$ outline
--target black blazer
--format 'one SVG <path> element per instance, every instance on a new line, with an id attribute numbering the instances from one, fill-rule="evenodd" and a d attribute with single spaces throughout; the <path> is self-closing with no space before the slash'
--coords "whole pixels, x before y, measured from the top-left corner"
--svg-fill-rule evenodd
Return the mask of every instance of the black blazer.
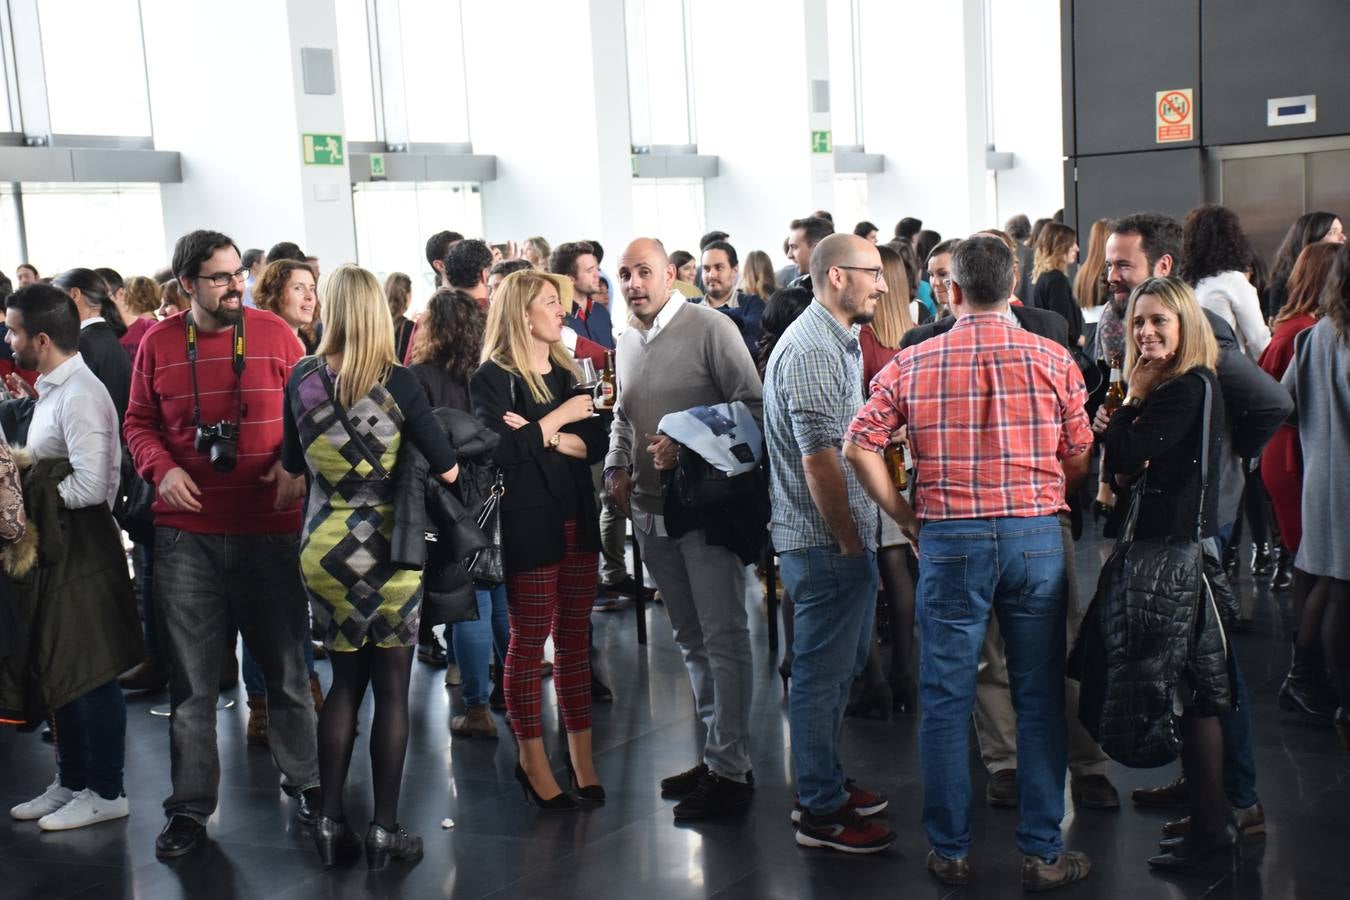
<path id="1" fill-rule="evenodd" d="M 1049 270 L 1041 275 L 1034 284 L 1031 306 L 1039 309 L 1052 311 L 1064 318 L 1068 327 L 1068 338 L 1072 348 L 1077 348 L 1079 339 L 1083 332 L 1084 320 L 1081 308 L 1074 298 L 1072 287 L 1067 275 L 1057 270 Z"/>
<path id="2" fill-rule="evenodd" d="M 537 404 L 523 379 L 488 360 L 470 378 L 470 394 L 474 412 L 484 426 L 501 436 L 493 458 L 505 475 L 505 492 L 500 503 L 505 573 L 515 574 L 559 563 L 565 554 L 564 522 L 576 519 L 582 549 L 598 553 L 600 549 L 599 519 L 590 467 L 603 459 L 608 449 L 608 437 L 602 416 L 565 426 L 562 431 L 582 438 L 588 455 L 584 461 L 545 448 L 538 420 L 557 407 L 575 382 L 574 376 L 555 365 L 546 380 L 564 387 L 556 400 Z M 529 422 L 519 429 L 512 429 L 501 420 L 506 411 L 515 411 Z"/>
<path id="3" fill-rule="evenodd" d="M 120 431 L 128 405 L 132 371 L 131 362 L 124 347 L 120 343 L 111 325 L 106 322 L 96 322 L 80 330 L 78 348 L 85 363 L 107 389 L 115 407 Z"/>
<path id="4" fill-rule="evenodd" d="M 424 390 L 433 408 L 444 408 L 472 412 L 468 382 L 456 379 L 441 365 L 434 363 L 420 363 L 408 367 Z"/>
<path id="5" fill-rule="evenodd" d="M 1021 325 L 1026 331 L 1051 340 L 1071 350 L 1068 340 L 1068 327 L 1063 318 L 1057 314 L 1023 305 L 1013 305 L 1009 307 Z M 948 331 L 954 326 L 956 319 L 950 315 L 935 322 L 913 328 L 902 337 L 900 350 L 915 345 Z"/>

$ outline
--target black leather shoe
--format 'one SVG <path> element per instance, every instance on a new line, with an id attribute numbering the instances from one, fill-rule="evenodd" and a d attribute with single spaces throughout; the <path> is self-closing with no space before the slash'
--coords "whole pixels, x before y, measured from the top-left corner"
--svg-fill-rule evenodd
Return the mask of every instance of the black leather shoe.
<path id="1" fill-rule="evenodd" d="M 206 839 L 205 827 L 193 819 L 185 815 L 173 815 L 155 840 L 156 856 L 161 859 L 168 859 L 180 857 L 192 852 L 204 843 Z"/>
<path id="2" fill-rule="evenodd" d="M 1236 542 L 1232 542 L 1226 548 L 1223 555 L 1223 567 L 1225 572 L 1231 581 L 1236 579 L 1238 574 L 1238 555 L 1239 551 Z"/>
<path id="3" fill-rule="evenodd" d="M 945 885 L 958 886 L 965 885 L 970 880 L 970 868 L 968 858 L 950 859 L 942 856 L 930 850 L 926 859 L 926 868 L 938 881 Z"/>
<path id="4" fill-rule="evenodd" d="M 1294 554 L 1282 548 L 1279 552 L 1275 572 L 1271 582 L 1272 589 L 1279 591 L 1287 590 L 1292 587 L 1294 575 L 1293 570 Z"/>
<path id="5" fill-rule="evenodd" d="M 1236 868 L 1239 858 L 1239 836 L 1236 827 L 1230 823 L 1218 834 L 1198 843 L 1188 838 L 1183 839 L 1164 853 L 1147 859 L 1149 867 L 1171 871 L 1192 871 L 1227 858 L 1231 868 Z"/>
<path id="6" fill-rule="evenodd" d="M 1274 557 L 1269 542 L 1262 542 L 1253 547 L 1252 570 L 1253 576 L 1270 576 L 1274 570 Z"/>
<path id="7" fill-rule="evenodd" d="M 1164 786 L 1156 788 L 1135 788 L 1131 795 L 1132 801 L 1139 806 L 1155 808 L 1164 808 L 1182 806 L 1186 806 L 1188 802 L 1185 780 L 1184 776 L 1180 776 L 1172 782 Z"/>
<path id="8" fill-rule="evenodd" d="M 996 771 L 992 774 L 986 788 L 986 801 L 989 806 L 1005 808 L 1016 808 L 1019 804 L 1019 793 L 1017 777 L 1017 770 L 1013 768 L 1007 768 Z"/>
<path id="9" fill-rule="evenodd" d="M 1335 709 L 1323 696 L 1322 683 L 1325 679 L 1320 653 L 1310 648 L 1301 648 L 1295 645 L 1291 667 L 1278 692 L 1278 705 L 1282 711 L 1296 713 L 1299 719 L 1308 724 L 1330 727 Z"/>
<path id="10" fill-rule="evenodd" d="M 314 836 L 317 850 L 325 867 L 331 868 L 339 863 L 353 860 L 360 854 L 361 846 L 360 840 L 344 821 L 339 821 L 320 815 L 314 824 Z"/>
<path id="11" fill-rule="evenodd" d="M 1106 776 L 1098 774 L 1070 777 L 1071 796 L 1074 803 L 1080 807 L 1094 809 L 1115 809 L 1120 807 L 1120 799 L 1117 791 Z"/>
<path id="12" fill-rule="evenodd" d="M 401 862 L 415 863 L 421 859 L 423 854 L 423 842 L 419 836 L 409 834 L 405 829 L 396 824 L 393 830 L 387 830 L 377 824 L 371 823 L 365 841 L 365 851 L 369 870 L 378 870 L 384 868 L 391 858 Z"/>
<path id="13" fill-rule="evenodd" d="M 746 783 L 723 778 L 710 770 L 694 791 L 687 796 L 674 807 L 673 814 L 676 821 L 684 821 L 706 818 L 733 812 L 745 807 L 753 796 L 753 788 Z"/>
<path id="14" fill-rule="evenodd" d="M 613 693 L 609 687 L 602 682 L 592 669 L 591 678 L 591 694 L 593 701 L 600 702 L 608 702 L 613 700 Z"/>
<path id="15" fill-rule="evenodd" d="M 419 644 L 416 653 L 417 659 L 421 662 L 436 668 L 446 668 L 448 659 L 445 648 L 433 634 L 430 642 L 425 644 Z"/>
<path id="16" fill-rule="evenodd" d="M 297 795 L 297 819 L 304 825 L 314 825 L 319 816 L 321 797 L 321 790 L 317 786 L 306 789 Z"/>
<path id="17" fill-rule="evenodd" d="M 698 786 L 709 771 L 707 764 L 700 763 L 695 766 L 681 773 L 662 779 L 660 786 L 663 795 L 679 796 L 691 794 Z"/>

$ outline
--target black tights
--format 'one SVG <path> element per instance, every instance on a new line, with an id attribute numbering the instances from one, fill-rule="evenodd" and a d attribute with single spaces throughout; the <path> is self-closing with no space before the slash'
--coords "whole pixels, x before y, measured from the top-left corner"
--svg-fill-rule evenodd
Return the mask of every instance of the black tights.
<path id="1" fill-rule="evenodd" d="M 1198 838 L 1207 838 L 1218 834 L 1226 825 L 1229 812 L 1229 805 L 1223 786 L 1223 736 L 1218 717 L 1212 716 L 1199 716 L 1187 711 L 1181 718 L 1181 734 L 1182 738 L 1181 759 L 1186 782 L 1190 809 L 1191 833 Z"/>
<path id="2" fill-rule="evenodd" d="M 355 652 L 329 652 L 333 679 L 318 721 L 319 764 L 324 816 L 343 821 L 343 793 L 354 746 L 358 712 L 369 684 L 374 684 L 374 715 L 369 739 L 374 791 L 374 823 L 392 832 L 397 824 L 397 809 L 409 732 L 409 680 L 415 646 L 383 649 L 367 644 Z"/>
<path id="3" fill-rule="evenodd" d="M 1329 590 L 1328 579 L 1323 579 L 1305 572 L 1295 567 L 1291 596 L 1294 630 L 1294 642 L 1297 647 L 1313 651 L 1321 651 L 1323 623 Z"/>
<path id="4" fill-rule="evenodd" d="M 1338 693 L 1342 707 L 1350 707 L 1350 581 L 1327 577 L 1319 578 L 1318 588 L 1325 587 L 1326 605 L 1322 623 L 1322 643 L 1324 659 L 1331 673 L 1332 683 Z"/>
<path id="5" fill-rule="evenodd" d="M 890 679 L 893 685 L 906 683 L 912 679 L 912 650 L 915 614 L 915 582 L 910 568 L 911 550 L 907 544 L 880 548 L 878 556 L 878 564 L 881 583 L 890 611 L 888 619 L 891 660 Z"/>

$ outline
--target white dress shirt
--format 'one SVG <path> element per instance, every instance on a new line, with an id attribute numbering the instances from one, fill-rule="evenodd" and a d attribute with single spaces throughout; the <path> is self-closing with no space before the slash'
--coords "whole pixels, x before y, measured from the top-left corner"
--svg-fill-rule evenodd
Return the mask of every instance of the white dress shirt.
<path id="1" fill-rule="evenodd" d="M 34 407 L 28 434 L 28 447 L 35 459 L 67 458 L 74 471 L 59 483 L 58 492 L 66 507 L 72 509 L 88 507 L 102 502 L 112 506 L 118 493 L 121 454 L 115 407 L 107 390 L 78 353 L 36 381 L 38 399 Z"/>

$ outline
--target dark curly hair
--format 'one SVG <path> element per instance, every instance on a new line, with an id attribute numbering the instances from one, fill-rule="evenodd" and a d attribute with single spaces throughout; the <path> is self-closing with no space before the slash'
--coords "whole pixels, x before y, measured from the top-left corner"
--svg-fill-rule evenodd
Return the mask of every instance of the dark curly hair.
<path id="1" fill-rule="evenodd" d="M 762 331 L 757 346 L 757 366 L 762 380 L 767 367 L 768 362 L 774 348 L 784 332 L 812 302 L 813 296 L 811 292 L 801 287 L 789 287 L 775 291 L 768 300 L 761 318 Z"/>
<path id="2" fill-rule="evenodd" d="M 1322 294 L 1322 315 L 1331 322 L 1342 342 L 1350 345 L 1350 242 L 1339 246 Z"/>
<path id="3" fill-rule="evenodd" d="M 412 364 L 429 363 L 441 366 L 453 377 L 465 384 L 479 365 L 486 323 L 486 315 L 473 298 L 461 290 L 442 288 L 433 295 L 419 324 L 411 356 Z"/>
<path id="4" fill-rule="evenodd" d="M 1193 287 L 1202 279 L 1225 272 L 1246 272 L 1250 266 L 1250 251 L 1237 214 L 1223 206 L 1208 204 L 1193 208 L 1186 217 L 1183 226 L 1182 260 L 1178 276 Z"/>

